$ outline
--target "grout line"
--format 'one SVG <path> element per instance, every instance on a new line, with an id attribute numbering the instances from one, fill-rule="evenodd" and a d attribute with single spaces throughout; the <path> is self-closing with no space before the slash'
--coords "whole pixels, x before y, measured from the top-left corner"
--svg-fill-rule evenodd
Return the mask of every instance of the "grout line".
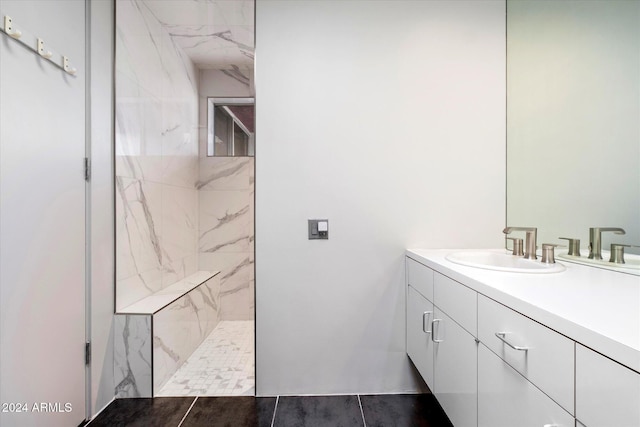
<path id="1" fill-rule="evenodd" d="M 184 421 L 187 417 L 190 412 L 190 411 L 195 404 L 198 399 L 198 396 L 196 396 L 193 401 L 192 403 L 183 417 L 177 427 L 181 427 Z"/>
<path id="2" fill-rule="evenodd" d="M 276 414 L 278 404 L 279 400 L 279 394 L 276 398 L 276 402 L 274 408 L 274 410 L 271 423 L 271 427 L 274 427 L 274 425 Z"/>
<path id="3" fill-rule="evenodd" d="M 357 396 L 359 405 L 362 418 L 363 422 L 363 426 L 366 427 L 366 422 L 363 409 L 361 402 L 361 401 L 359 393 Z"/>

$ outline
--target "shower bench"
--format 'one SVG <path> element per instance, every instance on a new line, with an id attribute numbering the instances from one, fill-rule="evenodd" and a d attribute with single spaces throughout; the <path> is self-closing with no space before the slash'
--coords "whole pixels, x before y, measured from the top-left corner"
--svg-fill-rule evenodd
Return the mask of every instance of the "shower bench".
<path id="1" fill-rule="evenodd" d="M 116 382 L 116 397 L 153 397 L 171 377 L 215 327 L 218 322 L 218 314 L 219 272 L 199 271 L 116 312 L 114 328 L 114 374 Z"/>

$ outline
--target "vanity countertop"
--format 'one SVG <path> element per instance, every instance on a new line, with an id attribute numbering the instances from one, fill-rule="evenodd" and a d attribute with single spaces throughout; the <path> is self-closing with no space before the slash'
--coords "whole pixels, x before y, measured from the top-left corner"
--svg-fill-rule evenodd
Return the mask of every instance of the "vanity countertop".
<path id="1" fill-rule="evenodd" d="M 457 250 L 451 249 L 410 249 L 405 253 L 409 257 L 456 281 L 463 283 L 476 291 L 509 307 L 604 355 L 640 373 L 640 276 L 631 275 L 567 262 L 562 263 L 566 268 L 565 272 L 545 274 L 512 273 L 482 269 L 455 264 L 445 259 L 446 255 Z"/>

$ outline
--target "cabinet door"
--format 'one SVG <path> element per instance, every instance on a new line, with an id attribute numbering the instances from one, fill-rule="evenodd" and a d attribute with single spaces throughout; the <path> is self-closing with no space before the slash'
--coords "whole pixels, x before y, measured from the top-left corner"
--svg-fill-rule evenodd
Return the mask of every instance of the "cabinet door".
<path id="1" fill-rule="evenodd" d="M 435 385 L 434 394 L 454 426 L 458 427 L 477 426 L 477 349 L 478 345 L 474 337 L 435 306 L 434 309 L 433 335 L 434 341 L 434 369 Z"/>
<path id="2" fill-rule="evenodd" d="M 581 345 L 576 345 L 576 417 L 588 427 L 606 427 L 610 426 L 623 427 L 640 427 L 640 374 L 601 355 Z"/>
<path id="3" fill-rule="evenodd" d="M 480 345 L 478 351 L 478 427 L 540 427 L 544 426 L 565 427 L 574 427 L 574 419 L 571 415 L 496 355 L 484 345 Z"/>
<path id="4" fill-rule="evenodd" d="M 411 286 L 408 286 L 407 303 L 407 323 L 406 327 L 407 333 L 407 353 L 416 367 L 429 388 L 433 390 L 434 383 L 433 378 L 433 343 L 431 337 L 431 326 L 433 318 L 433 304 L 426 299 Z"/>

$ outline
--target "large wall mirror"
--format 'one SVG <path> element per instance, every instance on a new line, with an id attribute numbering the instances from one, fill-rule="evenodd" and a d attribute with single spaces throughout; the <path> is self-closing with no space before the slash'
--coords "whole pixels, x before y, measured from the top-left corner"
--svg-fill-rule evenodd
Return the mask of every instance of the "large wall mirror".
<path id="1" fill-rule="evenodd" d="M 622 227 L 626 235 L 603 234 L 603 249 L 608 249 L 611 243 L 640 244 L 640 0 L 557 0 L 551 1 L 507 0 L 507 225 L 538 227 L 538 243 L 564 243 L 559 237 L 580 238 L 584 256 L 588 251 L 589 227 Z M 639 254 L 638 248 L 628 248 L 627 252 Z"/>

